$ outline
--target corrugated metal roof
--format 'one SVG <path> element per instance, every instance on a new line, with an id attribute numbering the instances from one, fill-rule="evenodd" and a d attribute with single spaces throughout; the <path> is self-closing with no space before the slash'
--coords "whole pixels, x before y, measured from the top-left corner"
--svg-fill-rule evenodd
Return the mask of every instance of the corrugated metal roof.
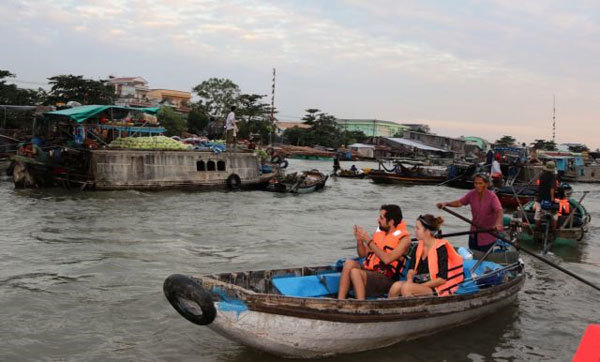
<path id="1" fill-rule="evenodd" d="M 428 151 L 445 152 L 454 152 L 452 151 L 451 151 L 426 145 L 416 141 L 408 139 L 400 138 L 387 138 L 387 139 L 392 141 L 398 143 L 411 147 L 414 147 L 419 149 Z"/>

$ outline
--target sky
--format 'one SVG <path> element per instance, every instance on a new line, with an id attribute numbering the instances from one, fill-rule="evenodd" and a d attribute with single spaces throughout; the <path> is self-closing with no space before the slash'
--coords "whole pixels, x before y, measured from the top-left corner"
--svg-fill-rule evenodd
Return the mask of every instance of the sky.
<path id="1" fill-rule="evenodd" d="M 478 136 L 494 141 L 504 135 L 512 135 L 520 142 L 552 138 L 553 96 L 556 100 L 556 142 L 583 142 L 593 149 L 600 147 L 599 103 L 600 83 L 600 1 L 515 0 L 461 1 L 306 0 L 302 1 L 152 0 L 1 0 L 0 5 L 0 68 L 16 74 L 15 84 L 25 87 L 45 86 L 48 77 L 61 74 L 72 74 L 94 79 L 105 79 L 109 76 L 143 76 L 152 88 L 188 90 L 212 77 L 232 79 L 244 93 L 271 94 L 272 68 L 277 71 L 275 103 L 281 121 L 300 121 L 306 108 L 316 108 L 340 118 L 373 118 L 404 123 L 426 123 L 437 134 L 449 136 Z"/>

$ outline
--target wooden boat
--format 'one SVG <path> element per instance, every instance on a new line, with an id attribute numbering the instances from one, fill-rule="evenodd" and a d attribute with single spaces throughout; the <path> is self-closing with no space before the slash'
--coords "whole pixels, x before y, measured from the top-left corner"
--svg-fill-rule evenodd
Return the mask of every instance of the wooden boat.
<path id="1" fill-rule="evenodd" d="M 484 171 L 485 167 L 480 165 L 476 163 L 466 164 L 468 163 L 454 163 L 447 167 L 447 178 L 444 182 L 444 185 L 455 188 L 464 189 L 470 189 L 474 189 L 473 180 L 474 175 L 478 172 Z"/>
<path id="2" fill-rule="evenodd" d="M 165 280 L 163 290 L 171 305 L 183 316 L 194 323 L 207 326 L 223 336 L 256 349 L 284 357 L 299 358 L 311 358 L 365 351 L 384 347 L 406 340 L 432 334 L 477 320 L 513 302 L 524 282 L 523 263 L 518 261 L 505 266 L 485 261 L 480 265 L 471 278 L 470 269 L 477 261 L 465 259 L 465 280 L 455 295 L 440 297 L 407 297 L 388 299 L 381 298 L 364 300 L 349 299 L 339 300 L 335 298 L 339 281 L 341 264 L 325 266 L 238 272 L 189 277 L 181 275 L 172 275 Z"/>
<path id="3" fill-rule="evenodd" d="M 325 186 L 328 176 L 317 170 L 312 170 L 271 178 L 266 187 L 266 191 L 285 193 L 294 193 L 301 194 L 313 192 L 321 189 Z"/>
<path id="4" fill-rule="evenodd" d="M 532 201 L 535 201 L 538 191 L 538 187 L 534 185 L 515 185 L 513 190 L 513 186 L 505 186 L 494 190 L 502 206 L 507 209 L 517 209 L 521 205 L 525 205 Z M 564 189 L 567 196 L 572 195 L 572 187 L 566 183 L 561 183 L 560 187 Z"/>
<path id="5" fill-rule="evenodd" d="M 589 228 L 591 217 L 583 205 L 577 200 L 570 198 L 569 200 L 571 212 L 568 216 L 562 216 L 558 218 L 558 230 L 554 231 L 554 240 L 548 239 L 545 232 L 546 228 L 546 222 L 542 219 L 541 230 L 536 230 L 534 216 L 533 201 L 523 206 L 525 214 L 522 218 L 517 210 L 512 217 L 505 216 L 503 221 L 505 226 L 510 227 L 512 233 L 521 241 L 542 243 L 545 252 L 553 246 L 574 246 L 583 239 Z"/>
<path id="6" fill-rule="evenodd" d="M 376 183 L 392 183 L 415 184 L 425 185 L 430 184 L 440 184 L 446 180 L 446 176 L 445 171 L 441 170 L 424 167 L 422 163 L 411 161 L 396 161 L 394 167 L 390 170 L 385 167 L 381 160 L 379 163 L 381 169 L 375 170 L 371 170 L 367 176 Z M 405 165 L 412 165 L 412 167 L 408 167 Z"/>
<path id="7" fill-rule="evenodd" d="M 514 193 L 513 191 L 513 187 L 509 186 L 505 186 L 494 190 L 501 204 L 504 208 L 511 209 L 517 209 L 521 205 L 525 205 L 532 201 L 534 201 L 537 194 L 537 186 L 514 186 Z"/>
<path id="8" fill-rule="evenodd" d="M 341 170 L 336 173 L 331 175 L 342 178 L 347 178 L 362 179 L 366 177 L 367 175 L 365 172 L 357 170 L 358 171 L 346 170 Z"/>

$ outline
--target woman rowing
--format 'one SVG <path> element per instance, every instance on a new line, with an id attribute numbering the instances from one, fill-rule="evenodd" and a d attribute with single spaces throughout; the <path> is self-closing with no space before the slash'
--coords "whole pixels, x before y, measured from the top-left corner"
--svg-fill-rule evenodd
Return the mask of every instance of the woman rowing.
<path id="1" fill-rule="evenodd" d="M 503 210 L 500 201 L 494 192 L 488 189 L 490 181 L 486 173 L 479 173 L 474 176 L 474 189 L 470 191 L 461 198 L 456 201 L 436 203 L 437 207 L 441 209 L 447 206 L 454 207 L 459 207 L 467 205 L 471 205 L 472 220 L 474 224 L 483 229 L 495 229 L 499 231 L 503 231 Z M 497 237 L 489 233 L 474 233 L 469 236 L 469 248 L 476 251 L 485 252 L 497 241 Z M 476 229 L 472 225 L 471 230 Z"/>
<path id="2" fill-rule="evenodd" d="M 388 298 L 400 296 L 426 296 L 435 295 L 440 296 L 451 295 L 458 289 L 458 285 L 463 281 L 463 261 L 461 257 L 447 240 L 437 239 L 436 236 L 443 222 L 442 218 L 427 214 L 418 217 L 415 227 L 416 235 L 419 240 L 415 255 L 414 268 L 408 271 L 406 281 L 398 281 L 393 284 L 388 294 Z"/>

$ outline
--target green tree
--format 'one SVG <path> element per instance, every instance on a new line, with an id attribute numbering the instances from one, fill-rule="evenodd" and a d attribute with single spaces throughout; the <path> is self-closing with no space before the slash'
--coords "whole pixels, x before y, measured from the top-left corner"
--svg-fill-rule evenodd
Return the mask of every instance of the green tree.
<path id="1" fill-rule="evenodd" d="M 543 150 L 553 151 L 558 150 L 554 141 L 548 141 L 541 139 L 536 139 L 531 144 L 532 147 L 536 149 Z"/>
<path id="2" fill-rule="evenodd" d="M 515 145 L 516 144 L 516 140 L 514 137 L 506 135 L 504 135 L 504 136 L 497 140 L 495 142 L 496 145 L 511 146 Z"/>
<path id="3" fill-rule="evenodd" d="M 318 109 L 313 108 L 309 108 L 304 111 L 308 113 L 301 119 L 304 121 L 303 123 L 307 124 L 312 126 L 315 122 L 317 119 L 317 113 L 321 111 Z"/>
<path id="4" fill-rule="evenodd" d="M 187 127 L 190 132 L 198 134 L 202 134 L 208 125 L 210 120 L 210 117 L 208 113 L 205 109 L 201 104 L 193 104 L 191 110 L 188 114 L 187 119 Z"/>
<path id="5" fill-rule="evenodd" d="M 37 90 L 19 88 L 13 84 L 7 84 L 5 79 L 15 77 L 16 75 L 6 70 L 0 70 L 0 104 L 13 105 L 35 105 L 43 103 L 45 96 L 45 91 L 40 88 Z"/>
<path id="6" fill-rule="evenodd" d="M 232 81 L 228 79 L 218 78 L 211 78 L 204 81 L 192 89 L 200 98 L 199 102 L 211 116 L 220 117 L 224 116 L 228 111 L 230 106 L 237 105 L 240 92 L 240 87 Z"/>
<path id="7" fill-rule="evenodd" d="M 335 116 L 324 113 L 320 113 L 311 128 L 312 142 L 323 146 L 334 147 L 339 147 L 343 141 L 343 132 L 336 122 Z"/>
<path id="8" fill-rule="evenodd" d="M 568 147 L 570 152 L 580 153 L 583 152 L 589 151 L 589 149 L 586 145 L 582 144 L 578 144 L 574 145 L 571 145 Z"/>
<path id="9" fill-rule="evenodd" d="M 291 128 L 287 128 L 283 133 L 283 137 L 285 141 L 290 144 L 298 146 L 302 146 L 311 145 L 312 138 L 311 137 L 311 131 L 308 129 L 303 129 L 297 126 Z"/>
<path id="10" fill-rule="evenodd" d="M 352 131 L 345 131 L 343 135 L 344 139 L 344 143 L 346 146 L 354 143 L 361 142 L 362 142 L 368 138 L 368 136 L 364 134 L 364 132 L 359 130 L 356 130 Z"/>
<path id="11" fill-rule="evenodd" d="M 267 96 L 265 95 L 251 94 L 242 94 L 238 99 L 239 107 L 236 112 L 236 116 L 243 122 L 238 122 L 239 131 L 237 136 L 248 139 L 252 135 L 259 134 L 262 142 L 268 142 L 270 131 L 271 133 L 270 110 L 270 105 L 260 101 Z"/>
<path id="12" fill-rule="evenodd" d="M 185 117 L 170 107 L 166 106 L 162 106 L 157 115 L 158 119 L 160 123 L 166 130 L 166 135 L 171 136 L 181 136 L 182 132 L 186 131 L 187 127 L 187 123 Z"/>
<path id="13" fill-rule="evenodd" d="M 48 78 L 51 89 L 48 94 L 47 103 L 53 105 L 59 103 L 66 103 L 69 101 L 76 101 L 82 104 L 97 104 L 104 105 L 113 104 L 115 97 L 114 88 L 105 80 L 98 80 L 86 79 L 79 75 L 59 75 Z"/>

